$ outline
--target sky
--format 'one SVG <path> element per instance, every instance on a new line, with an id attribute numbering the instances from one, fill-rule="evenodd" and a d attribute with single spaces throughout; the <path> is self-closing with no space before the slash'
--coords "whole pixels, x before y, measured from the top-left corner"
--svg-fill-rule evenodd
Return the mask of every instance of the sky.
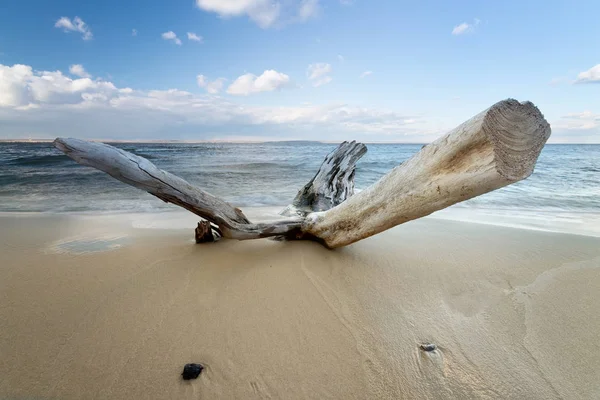
<path id="1" fill-rule="evenodd" d="M 0 11 L 0 139 L 72 137 L 111 140 L 221 140 L 228 141 L 301 140 L 428 143 L 503 98 L 534 101 L 553 128 L 551 143 L 600 143 L 600 1 L 586 1 L 360 0 L 105 0 L 101 2 L 5 0 Z"/>

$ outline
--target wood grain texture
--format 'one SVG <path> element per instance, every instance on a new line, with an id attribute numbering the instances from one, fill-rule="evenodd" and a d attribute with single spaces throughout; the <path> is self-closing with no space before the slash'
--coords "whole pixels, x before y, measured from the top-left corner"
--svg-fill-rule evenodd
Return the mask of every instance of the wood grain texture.
<path id="1" fill-rule="evenodd" d="M 176 204 L 213 223 L 219 227 L 223 237 L 241 240 L 283 235 L 287 236 L 299 230 L 301 223 L 300 219 L 290 219 L 273 223 L 255 224 L 251 223 L 241 211 L 223 200 L 203 190 L 193 186 L 183 179 L 158 168 L 148 160 L 109 145 L 70 138 L 57 138 L 54 142 L 54 146 L 79 163 L 96 168 L 123 182 L 140 189 L 144 190 L 166 202 Z"/>
<path id="2" fill-rule="evenodd" d="M 280 215 L 305 217 L 309 212 L 325 211 L 339 205 L 354 194 L 354 181 L 356 162 L 367 152 L 367 148 L 364 144 L 353 141 L 349 142 L 345 141 L 330 153 L 326 157 L 315 176 L 302 188 L 289 206 L 282 211 Z"/>
<path id="3" fill-rule="evenodd" d="M 214 229 L 224 237 L 243 240 L 277 236 L 292 239 L 314 239 L 331 248 L 344 246 L 444 208 L 524 179 L 532 173 L 540 152 L 550 135 L 551 129 L 541 113 L 532 103 L 509 99 L 497 103 L 464 123 L 436 141 L 424 147 L 414 156 L 391 171 L 370 187 L 353 196 L 355 164 L 366 151 L 365 145 L 355 142 L 345 142 L 329 155 L 313 179 L 302 189 L 286 212 L 297 217 L 266 223 L 251 223 L 239 209 L 174 175 L 159 169 L 148 160 L 108 145 L 75 139 L 57 138 L 53 145 L 79 163 L 99 169 L 123 182 L 146 191 L 165 201 L 181 206 L 215 225 Z"/>
<path id="4" fill-rule="evenodd" d="M 530 102 L 521 103 L 510 98 L 496 104 L 467 121 L 441 138 L 423 148 L 410 159 L 394 169 L 368 188 L 328 211 L 309 214 L 304 222 L 302 230 L 322 239 L 329 248 L 341 247 L 373 235 L 395 226 L 430 214 L 435 211 L 527 178 L 532 172 L 540 152 L 550 135 L 551 129 L 539 110 Z"/>

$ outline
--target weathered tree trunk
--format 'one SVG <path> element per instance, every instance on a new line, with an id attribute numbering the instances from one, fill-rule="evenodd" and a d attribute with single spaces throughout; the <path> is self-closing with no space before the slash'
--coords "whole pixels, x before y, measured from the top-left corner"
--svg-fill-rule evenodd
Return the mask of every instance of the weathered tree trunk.
<path id="1" fill-rule="evenodd" d="M 301 219 L 292 219 L 263 224 L 259 223 L 255 224 L 251 223 L 241 211 L 228 203 L 200 189 L 193 186 L 183 179 L 158 168 L 148 160 L 106 144 L 90 142 L 78 139 L 67 139 L 57 138 L 54 142 L 54 146 L 82 165 L 92 166 L 125 183 L 146 191 L 164 201 L 178 205 L 207 220 L 217 225 L 223 237 L 235 239 L 252 239 L 275 236 L 295 236 L 299 231 L 301 224 Z"/>
<path id="2" fill-rule="evenodd" d="M 316 175 L 300 190 L 291 204 L 281 212 L 281 215 L 292 216 L 305 216 L 311 212 L 328 210 L 340 204 L 354 194 L 355 163 L 367 152 L 367 148 L 364 144 L 353 141 L 341 143 L 334 151 L 327 155 Z"/>
<path id="3" fill-rule="evenodd" d="M 341 247 L 381 232 L 395 226 L 430 214 L 435 211 L 527 178 L 532 172 L 540 152 L 551 133 L 550 127 L 536 107 L 531 102 L 521 103 L 515 100 L 506 100 L 498 103 L 464 123 L 443 137 L 421 149 L 415 156 L 394 169 L 373 185 L 340 205 L 325 212 L 309 214 L 304 222 L 302 230 L 322 239 L 329 248 Z"/>
<path id="4" fill-rule="evenodd" d="M 171 174 L 159 169 L 147 160 L 108 145 L 73 139 L 56 139 L 54 145 L 79 163 L 97 168 L 126 183 L 147 191 L 163 200 L 180 206 L 209 221 L 200 224 L 195 233 L 201 241 L 207 239 L 209 230 L 224 237 L 243 240 L 275 236 L 283 236 L 290 239 L 316 239 L 331 248 L 344 246 L 408 221 L 428 215 L 435 211 L 526 178 L 531 174 L 541 150 L 550 135 L 550 127 L 538 109 L 530 102 L 520 103 L 515 100 L 505 100 L 494 105 L 461 125 L 443 137 L 425 147 L 410 159 L 394 169 L 369 188 L 352 197 L 355 162 L 367 151 L 363 144 L 345 143 L 328 156 L 315 177 L 299 193 L 287 213 L 301 216 L 271 223 L 251 223 L 239 209 Z"/>

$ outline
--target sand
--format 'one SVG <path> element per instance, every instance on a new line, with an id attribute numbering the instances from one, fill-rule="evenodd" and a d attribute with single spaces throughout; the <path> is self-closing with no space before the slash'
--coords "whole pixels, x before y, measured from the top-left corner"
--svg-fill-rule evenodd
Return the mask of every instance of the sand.
<path id="1" fill-rule="evenodd" d="M 401 226 L 341 250 L 329 251 L 312 242 L 228 241 L 204 245 L 193 244 L 191 229 L 142 229 L 127 216 L 4 215 L 0 219 L 0 398 L 73 399 L 589 399 L 600 398 L 600 238 L 424 218 Z M 184 381 L 179 377 L 185 363 L 202 362 L 207 368 L 196 381 Z M 437 350 L 427 353 L 418 348 L 423 341 L 437 344 Z M 154 228 L 176 218 L 162 215 Z"/>

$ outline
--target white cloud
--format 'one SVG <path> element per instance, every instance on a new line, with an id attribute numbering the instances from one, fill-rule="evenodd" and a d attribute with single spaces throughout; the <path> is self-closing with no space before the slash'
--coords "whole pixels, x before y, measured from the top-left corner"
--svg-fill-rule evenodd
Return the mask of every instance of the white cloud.
<path id="1" fill-rule="evenodd" d="M 290 79 L 288 75 L 272 70 L 266 70 L 259 76 L 249 73 L 243 75 L 237 78 L 227 89 L 227 93 L 234 95 L 242 95 L 246 96 L 255 93 L 272 91 L 284 88 L 290 84 Z"/>
<path id="2" fill-rule="evenodd" d="M 423 132 L 429 132 L 421 118 L 393 112 L 354 107 L 345 104 L 307 105 L 287 107 L 276 106 L 272 107 L 246 105 L 228 101 L 219 97 L 194 94 L 176 89 L 143 91 L 130 88 L 118 88 L 111 82 L 86 78 L 72 79 L 57 71 L 36 71 L 26 65 L 0 66 L 0 122 L 3 137 L 10 138 L 28 137 L 49 138 L 60 136 L 108 139 L 210 139 L 236 136 L 281 138 L 345 140 L 350 139 L 365 140 L 381 138 L 422 142 L 434 138 L 430 136 L 423 136 Z M 273 88 L 272 80 L 267 73 L 262 86 Z"/>
<path id="3" fill-rule="evenodd" d="M 364 71 L 360 76 L 360 78 L 364 78 L 370 75 L 372 75 L 372 71 L 368 70 L 366 71 Z"/>
<path id="4" fill-rule="evenodd" d="M 307 75 L 309 80 L 311 80 L 319 78 L 332 72 L 332 68 L 330 64 L 326 63 L 313 63 L 315 64 L 310 64 L 307 69 Z"/>
<path id="5" fill-rule="evenodd" d="M 303 22 L 308 20 L 318 15 L 321 11 L 320 0 L 211 0 L 196 0 L 196 6 L 202 10 L 215 13 L 224 18 L 246 16 L 262 28 L 266 29 L 275 26 L 281 26 L 288 23 Z"/>
<path id="6" fill-rule="evenodd" d="M 596 114 L 589 111 L 585 111 L 578 113 L 571 113 L 564 116 L 558 121 L 552 124 L 553 129 L 566 130 L 591 130 L 596 129 L 600 127 L 600 114 Z"/>
<path id="7" fill-rule="evenodd" d="M 137 36 L 138 32 L 137 29 L 132 29 L 132 36 Z"/>
<path id="8" fill-rule="evenodd" d="M 93 36 L 92 32 L 87 25 L 81 18 L 76 16 L 72 21 L 67 17 L 62 17 L 57 20 L 54 26 L 62 29 L 67 33 L 71 31 L 82 33 L 83 40 L 91 40 Z"/>
<path id="9" fill-rule="evenodd" d="M 221 91 L 226 80 L 225 78 L 218 78 L 213 81 L 208 80 L 207 76 L 201 75 L 197 75 L 197 83 L 199 87 L 203 88 L 210 94 L 216 94 Z"/>
<path id="10" fill-rule="evenodd" d="M 196 6 L 206 11 L 209 11 L 228 16 L 232 15 L 233 16 L 244 14 L 250 9 L 262 6 L 265 3 L 269 2 L 266 0 L 196 0 Z"/>
<path id="11" fill-rule="evenodd" d="M 80 64 L 74 64 L 69 67 L 69 73 L 76 76 L 83 78 L 91 78 L 91 75 L 85 71 L 84 67 Z"/>
<path id="12" fill-rule="evenodd" d="M 331 65 L 327 63 L 315 63 L 309 65 L 307 69 L 307 75 L 308 79 L 314 87 L 318 87 L 326 84 L 332 81 L 332 79 L 329 75 L 332 71 Z"/>
<path id="13" fill-rule="evenodd" d="M 451 33 L 454 35 L 459 35 L 467 32 L 471 29 L 471 25 L 470 25 L 467 23 L 462 23 L 462 24 L 455 26 Z"/>
<path id="14" fill-rule="evenodd" d="M 34 72 L 30 66 L 16 64 L 11 67 L 0 65 L 0 106 L 20 107 L 32 105 L 65 104 L 77 104 L 94 97 L 108 99 L 118 94 L 118 90 L 111 82 L 101 81 L 94 81 L 87 77 L 76 79 L 72 79 L 64 75 L 60 71 L 48 72 L 50 71 Z"/>
<path id="15" fill-rule="evenodd" d="M 470 24 L 466 22 L 464 22 L 458 25 L 453 28 L 452 33 L 454 35 L 460 35 L 462 34 L 474 32 L 475 28 L 481 23 L 481 19 L 475 18 L 473 24 Z"/>
<path id="16" fill-rule="evenodd" d="M 188 40 L 199 42 L 203 42 L 203 37 L 201 36 L 199 36 L 192 32 L 187 32 L 187 36 Z"/>
<path id="17" fill-rule="evenodd" d="M 170 31 L 162 33 L 161 37 L 165 40 L 171 40 L 178 45 L 182 45 L 182 43 L 181 41 L 176 35 L 173 31 Z"/>
<path id="18" fill-rule="evenodd" d="M 232 17 L 246 15 L 253 21 L 263 28 L 267 28 L 273 25 L 277 20 L 280 15 L 281 9 L 281 3 L 271 0 L 196 0 L 197 7 L 205 11 L 216 13 L 222 17 Z"/>
<path id="19" fill-rule="evenodd" d="M 598 64 L 586 71 L 579 73 L 575 82 L 576 83 L 600 83 L 600 64 Z"/>
<path id="20" fill-rule="evenodd" d="M 319 0 L 302 0 L 298 11 L 298 15 L 301 21 L 305 21 L 318 15 L 320 11 Z"/>
<path id="21" fill-rule="evenodd" d="M 332 81 L 332 77 L 328 76 L 325 76 L 321 78 L 313 81 L 312 85 L 314 86 L 312 87 L 319 87 L 329 83 Z"/>

